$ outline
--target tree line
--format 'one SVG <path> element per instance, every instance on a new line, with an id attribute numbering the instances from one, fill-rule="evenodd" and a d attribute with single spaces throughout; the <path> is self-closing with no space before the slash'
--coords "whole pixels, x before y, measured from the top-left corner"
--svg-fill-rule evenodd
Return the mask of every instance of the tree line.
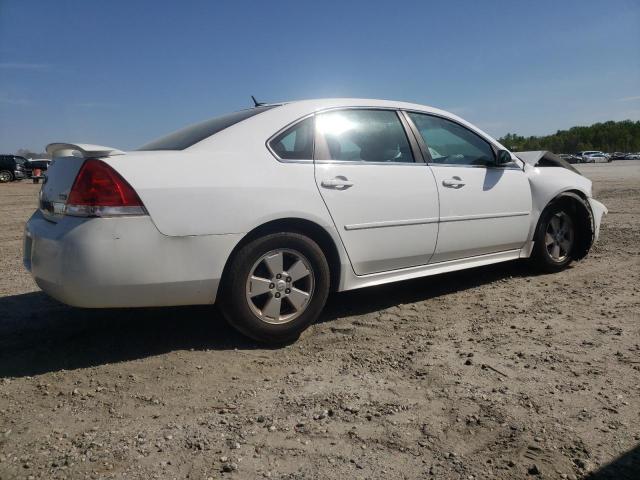
<path id="1" fill-rule="evenodd" d="M 588 150 L 598 150 L 606 152 L 640 152 L 640 121 L 624 120 L 626 121 L 609 121 L 588 126 L 578 126 L 565 130 L 559 130 L 554 134 L 543 136 L 532 136 L 526 137 L 515 134 L 508 133 L 498 141 L 513 151 L 525 151 L 546 150 L 556 153 L 573 153 Z"/>
<path id="2" fill-rule="evenodd" d="M 43 159 L 51 157 L 45 152 L 34 152 L 28 149 L 22 148 L 17 150 L 16 155 L 21 156 L 28 159 Z"/>

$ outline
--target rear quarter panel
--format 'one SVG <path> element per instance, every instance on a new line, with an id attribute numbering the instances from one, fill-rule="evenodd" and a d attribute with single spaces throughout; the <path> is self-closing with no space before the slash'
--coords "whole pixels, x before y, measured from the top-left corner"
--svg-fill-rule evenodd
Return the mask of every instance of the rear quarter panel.
<path id="1" fill-rule="evenodd" d="M 241 152 L 215 149 L 208 150 L 173 152 L 140 152 L 106 160 L 127 179 L 138 193 L 158 229 L 165 235 L 176 236 L 245 233 L 262 224 L 274 219 L 290 217 L 305 218 L 326 227 L 332 225 L 315 185 L 313 163 L 280 163 L 262 145 L 262 150 L 246 148 Z"/>
<path id="2" fill-rule="evenodd" d="M 126 179 L 138 193 L 155 225 L 162 234 L 175 237 L 209 235 L 245 234 L 270 221 L 286 218 L 300 218 L 313 222 L 326 230 L 337 247 L 342 265 L 347 266 L 349 262 L 334 225 L 315 183 L 313 162 L 282 162 L 276 159 L 266 147 L 266 142 L 276 131 L 314 110 L 307 105 L 294 105 L 273 109 L 230 127 L 182 151 L 134 151 L 127 154 L 104 159 Z"/>

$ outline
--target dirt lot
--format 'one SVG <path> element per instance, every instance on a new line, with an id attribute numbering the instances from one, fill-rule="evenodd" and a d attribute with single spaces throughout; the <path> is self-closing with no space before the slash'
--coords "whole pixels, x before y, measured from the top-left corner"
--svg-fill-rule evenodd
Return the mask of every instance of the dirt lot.
<path id="1" fill-rule="evenodd" d="M 323 320 L 292 346 L 267 350 L 245 340 L 225 325 L 213 307 L 94 311 L 66 307 L 41 294 L 21 265 L 22 228 L 35 205 L 37 187 L 25 182 L 0 186 L 0 478 L 190 478 L 482 479 L 543 478 L 640 478 L 640 161 L 580 167 L 594 182 L 595 195 L 609 207 L 598 243 L 588 258 L 559 275 L 536 275 L 517 262 L 332 296 Z"/>

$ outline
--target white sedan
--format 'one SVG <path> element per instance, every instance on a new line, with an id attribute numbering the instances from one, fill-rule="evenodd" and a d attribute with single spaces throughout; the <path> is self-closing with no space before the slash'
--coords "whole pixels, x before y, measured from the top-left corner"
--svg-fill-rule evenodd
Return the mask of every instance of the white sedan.
<path id="1" fill-rule="evenodd" d="M 602 152 L 589 152 L 584 154 L 583 154 L 582 158 L 584 163 L 606 163 L 611 161 L 609 156 L 608 156 Z"/>
<path id="2" fill-rule="evenodd" d="M 607 208 L 592 198 L 591 182 L 569 164 L 547 152 L 512 153 L 487 134 L 451 113 L 421 105 L 379 100 L 325 99 L 259 106 L 192 125 L 128 153 L 104 146 L 66 143 L 49 144 L 47 151 L 54 157 L 40 194 L 39 207 L 25 227 L 24 264 L 44 291 L 66 304 L 82 307 L 138 307 L 218 303 L 229 322 L 240 331 L 262 342 L 286 342 L 297 338 L 320 315 L 330 290 L 342 291 L 529 257 L 536 267 L 554 272 L 585 256 L 598 236 L 600 221 Z"/>

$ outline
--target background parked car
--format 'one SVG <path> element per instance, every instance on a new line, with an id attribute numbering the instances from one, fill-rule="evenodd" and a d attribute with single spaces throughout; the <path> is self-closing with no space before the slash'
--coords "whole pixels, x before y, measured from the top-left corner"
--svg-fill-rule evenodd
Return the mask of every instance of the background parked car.
<path id="1" fill-rule="evenodd" d="M 618 160 L 625 159 L 625 158 L 627 155 L 627 153 L 621 152 L 613 152 L 615 153 L 611 154 L 611 160 Z"/>
<path id="2" fill-rule="evenodd" d="M 588 152 L 583 155 L 583 161 L 586 163 L 605 163 L 611 161 L 609 157 L 605 153 L 601 152 Z"/>
<path id="3" fill-rule="evenodd" d="M 584 158 L 583 158 L 585 153 L 587 153 L 588 152 L 579 151 L 574 154 L 575 157 L 578 158 L 579 163 L 584 163 Z"/>
<path id="4" fill-rule="evenodd" d="M 584 163 L 585 159 L 586 156 L 598 153 L 604 153 L 600 151 L 581 151 L 576 153 L 577 157 L 578 155 Z"/>
<path id="5" fill-rule="evenodd" d="M 602 158 L 601 156 L 608 158 L 608 155 L 601 151 L 595 151 L 591 150 L 593 151 L 582 151 L 575 154 L 579 157 L 580 157 L 582 162 L 585 163 L 594 163 L 594 160 L 592 158 L 594 155 L 602 155 L 598 157 L 596 158 Z"/>
<path id="6" fill-rule="evenodd" d="M 560 154 L 559 157 L 560 157 L 568 162 L 572 164 L 581 163 L 582 159 L 578 156 L 573 154 Z"/>
<path id="7" fill-rule="evenodd" d="M 638 153 L 629 153 L 624 156 L 624 159 L 627 160 L 640 160 L 640 152 L 636 152 Z"/>
<path id="8" fill-rule="evenodd" d="M 45 172 L 48 168 L 52 160 L 46 159 L 29 159 L 24 165 L 25 173 L 28 178 L 33 177 L 33 171 L 37 169 L 41 169 L 41 174 Z"/>
<path id="9" fill-rule="evenodd" d="M 27 161 L 24 157 L 13 155 L 0 155 L 0 183 L 5 183 L 25 178 L 26 176 L 24 165 Z"/>

